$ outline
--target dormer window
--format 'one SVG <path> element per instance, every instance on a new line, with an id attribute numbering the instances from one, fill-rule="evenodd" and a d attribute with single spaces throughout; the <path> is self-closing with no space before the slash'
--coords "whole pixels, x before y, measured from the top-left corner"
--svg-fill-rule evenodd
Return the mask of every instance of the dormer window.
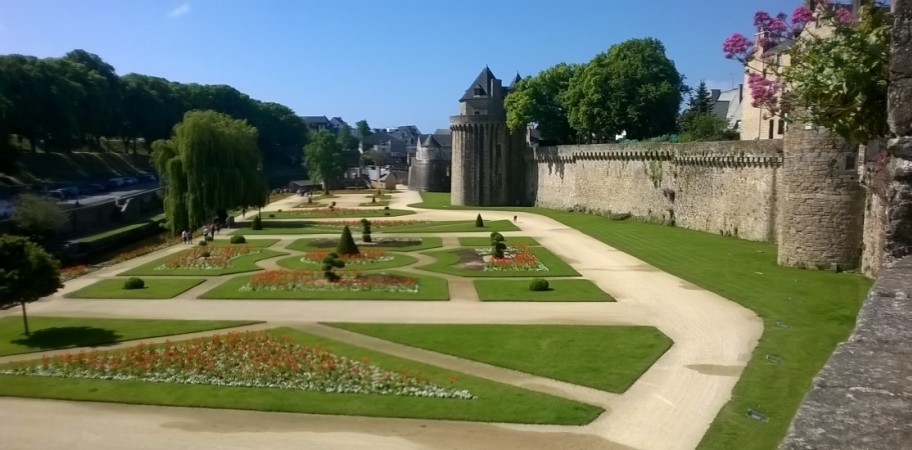
<path id="1" fill-rule="evenodd" d="M 486 95 L 485 94 L 484 89 L 479 86 L 474 88 L 474 96 L 478 97 Z"/>

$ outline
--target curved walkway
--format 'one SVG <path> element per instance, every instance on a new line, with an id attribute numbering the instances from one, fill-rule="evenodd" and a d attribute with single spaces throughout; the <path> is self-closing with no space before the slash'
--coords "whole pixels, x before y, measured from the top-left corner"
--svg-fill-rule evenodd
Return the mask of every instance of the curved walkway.
<path id="1" fill-rule="evenodd" d="M 522 213 L 517 224 L 523 231 L 514 233 L 533 237 L 617 299 L 617 303 L 482 303 L 456 289 L 451 302 L 412 302 L 270 301 L 267 309 L 261 301 L 234 300 L 217 303 L 198 300 L 189 292 L 171 300 L 122 301 L 58 299 L 60 294 L 82 287 L 92 280 L 124 270 L 123 264 L 68 283 L 61 293 L 28 307 L 32 314 L 107 317 L 263 320 L 296 327 L 423 361 L 602 406 L 607 411 L 589 425 L 578 427 L 496 424 L 400 419 L 379 419 L 123 405 L 0 398 L 0 448 L 164 448 L 170 446 L 190 448 L 368 448 L 372 449 L 453 448 L 627 448 L 686 449 L 695 447 L 729 395 L 762 332 L 762 323 L 751 311 L 661 271 L 547 217 Z M 321 321 L 437 323 L 516 323 L 654 325 L 674 341 L 674 345 L 624 394 L 610 394 L 361 336 L 317 325 Z M 472 220 L 477 211 L 421 211 L 407 219 Z M 407 191 L 394 196 L 390 208 L 402 209 L 421 200 L 417 192 Z M 352 194 L 334 199 L 340 208 L 364 201 L 363 195 Z M 263 211 L 289 208 L 302 200 L 292 197 L 272 204 Z M 512 219 L 514 212 L 483 211 L 485 220 Z M 160 252 L 129 262 L 130 266 L 160 257 Z M 49 434 L 45 427 L 51 420 L 55 431 Z M 288 235 L 259 237 L 289 239 Z"/>

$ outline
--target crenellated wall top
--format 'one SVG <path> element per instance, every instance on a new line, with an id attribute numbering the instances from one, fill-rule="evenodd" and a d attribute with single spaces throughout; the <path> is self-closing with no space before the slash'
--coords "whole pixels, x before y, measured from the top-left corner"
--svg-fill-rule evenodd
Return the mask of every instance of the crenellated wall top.
<path id="1" fill-rule="evenodd" d="M 780 166 L 782 162 L 782 140 L 763 140 L 761 141 L 734 141 L 675 143 L 596 144 L 582 145 L 570 145 L 539 147 L 531 151 L 531 159 L 537 162 L 571 162 L 589 160 L 668 161 L 680 164 L 702 165 L 749 166 Z"/>

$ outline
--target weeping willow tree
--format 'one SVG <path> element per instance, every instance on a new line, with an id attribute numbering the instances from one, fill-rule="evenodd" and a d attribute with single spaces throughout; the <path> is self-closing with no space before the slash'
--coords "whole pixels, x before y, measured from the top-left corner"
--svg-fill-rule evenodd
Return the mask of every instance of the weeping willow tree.
<path id="1" fill-rule="evenodd" d="M 201 226 L 217 213 L 230 209 L 251 206 L 261 206 L 265 204 L 266 185 L 261 166 L 260 152 L 257 146 L 257 130 L 242 120 L 238 120 L 214 111 L 190 111 L 184 115 L 183 120 L 175 126 L 171 138 L 167 140 L 159 140 L 153 143 L 153 162 L 165 185 L 164 204 L 169 229 L 175 233 Z"/>

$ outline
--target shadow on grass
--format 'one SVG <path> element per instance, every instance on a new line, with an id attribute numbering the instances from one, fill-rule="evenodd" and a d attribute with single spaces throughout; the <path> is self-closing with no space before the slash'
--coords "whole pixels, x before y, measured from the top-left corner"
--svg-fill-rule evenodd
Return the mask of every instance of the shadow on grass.
<path id="1" fill-rule="evenodd" d="M 38 330 L 33 332 L 28 336 L 12 341 L 12 343 L 40 350 L 101 345 L 116 343 L 122 336 L 112 330 L 87 326 L 78 326 L 76 327 L 55 327 Z"/>

